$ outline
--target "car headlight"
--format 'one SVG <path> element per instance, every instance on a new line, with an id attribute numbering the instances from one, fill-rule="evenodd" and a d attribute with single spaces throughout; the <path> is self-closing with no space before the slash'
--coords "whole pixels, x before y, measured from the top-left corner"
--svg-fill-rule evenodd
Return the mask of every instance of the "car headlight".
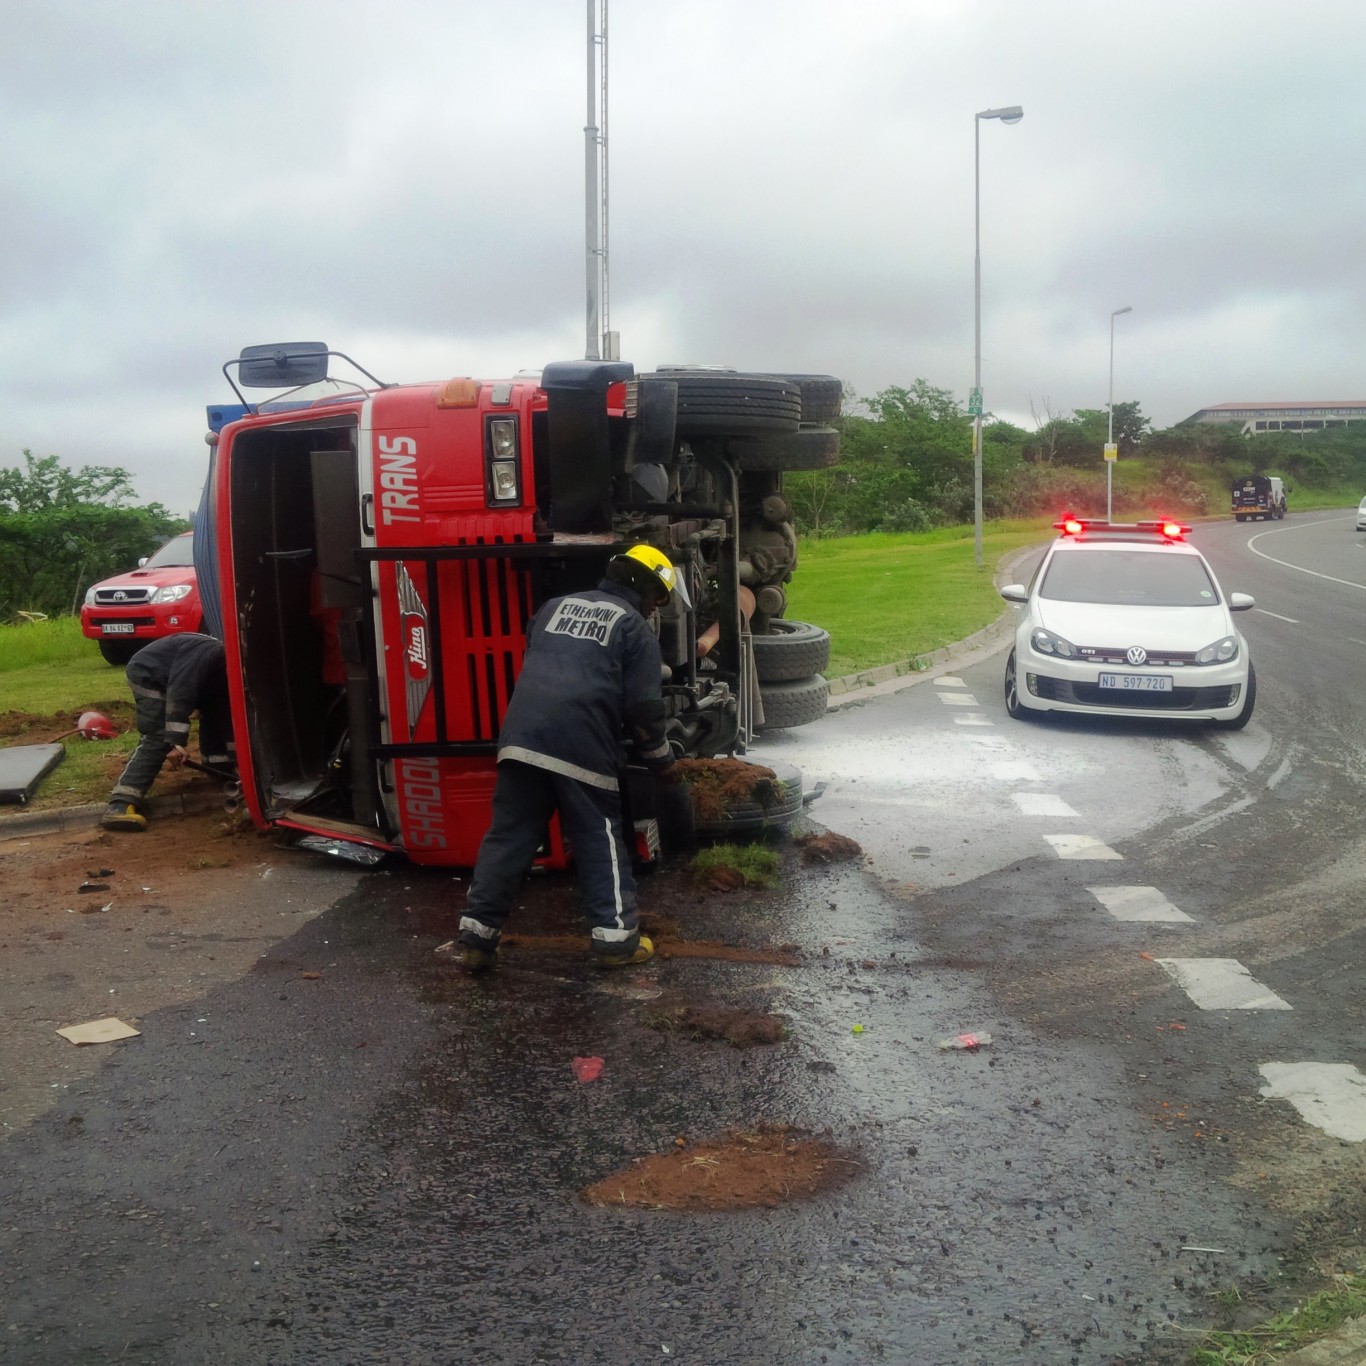
<path id="1" fill-rule="evenodd" d="M 179 584 L 160 588 L 152 595 L 151 602 L 156 603 L 167 603 L 180 601 L 189 595 L 193 590 L 193 584 Z"/>
<path id="2" fill-rule="evenodd" d="M 86 593 L 84 599 L 84 605 L 89 606 L 95 605 L 96 599 L 96 589 L 92 586 Z"/>
<path id="3" fill-rule="evenodd" d="M 1071 642 L 1039 626 L 1031 634 L 1031 646 L 1037 652 L 1069 659 L 1078 657 L 1079 652 Z"/>
<path id="4" fill-rule="evenodd" d="M 1199 650 L 1195 657 L 1196 663 L 1203 665 L 1229 662 L 1237 657 L 1239 650 L 1237 636 L 1227 636 Z"/>

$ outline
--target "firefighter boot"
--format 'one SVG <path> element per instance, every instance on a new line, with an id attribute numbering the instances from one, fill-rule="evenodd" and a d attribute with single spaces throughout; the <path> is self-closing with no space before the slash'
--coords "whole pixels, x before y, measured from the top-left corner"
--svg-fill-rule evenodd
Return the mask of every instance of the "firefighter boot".
<path id="1" fill-rule="evenodd" d="M 635 965 L 648 961 L 654 955 L 654 947 L 651 939 L 642 934 L 637 947 L 633 953 L 612 955 L 606 954 L 596 955 L 594 961 L 598 967 L 611 968 Z"/>
<path id="2" fill-rule="evenodd" d="M 127 798 L 118 798 L 110 800 L 99 824 L 106 829 L 120 831 L 146 831 L 149 822 L 137 803 Z"/>
<path id="3" fill-rule="evenodd" d="M 485 972 L 497 966 L 497 949 L 487 949 L 466 945 L 461 950 L 460 959 L 461 965 L 471 973 L 476 974 Z"/>

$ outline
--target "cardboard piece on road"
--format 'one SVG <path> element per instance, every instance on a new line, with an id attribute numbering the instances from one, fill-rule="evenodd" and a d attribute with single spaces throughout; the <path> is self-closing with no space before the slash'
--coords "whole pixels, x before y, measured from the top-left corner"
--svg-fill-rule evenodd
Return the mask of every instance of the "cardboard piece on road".
<path id="1" fill-rule="evenodd" d="M 85 1045 L 111 1042 L 140 1035 L 140 1031 L 132 1027 L 116 1017 L 107 1017 L 102 1019 L 60 1028 L 56 1032 L 74 1044 Z"/>
<path id="2" fill-rule="evenodd" d="M 59 742 L 35 745 L 12 746 L 0 750 L 0 802 L 25 804 L 39 783 L 65 756 L 65 749 Z"/>

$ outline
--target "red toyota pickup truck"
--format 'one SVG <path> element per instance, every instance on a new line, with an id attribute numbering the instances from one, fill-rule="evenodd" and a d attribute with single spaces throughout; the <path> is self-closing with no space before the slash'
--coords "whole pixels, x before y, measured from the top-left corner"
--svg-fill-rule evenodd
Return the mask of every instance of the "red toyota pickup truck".
<path id="1" fill-rule="evenodd" d="M 171 539 L 133 571 L 98 582 L 88 590 L 80 614 L 82 634 L 97 641 L 104 660 L 114 665 L 125 665 L 142 646 L 162 636 L 201 629 L 202 613 L 192 550 L 192 533 L 186 532 Z"/>

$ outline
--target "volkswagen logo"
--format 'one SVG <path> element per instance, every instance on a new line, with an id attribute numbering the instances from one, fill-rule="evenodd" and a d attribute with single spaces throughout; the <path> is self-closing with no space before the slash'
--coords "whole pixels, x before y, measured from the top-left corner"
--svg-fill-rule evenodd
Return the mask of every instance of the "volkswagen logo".
<path id="1" fill-rule="evenodd" d="M 1126 656 L 1127 662 L 1131 665 L 1137 666 L 1143 664 L 1148 660 L 1147 652 L 1143 647 L 1137 646 L 1127 648 Z"/>

